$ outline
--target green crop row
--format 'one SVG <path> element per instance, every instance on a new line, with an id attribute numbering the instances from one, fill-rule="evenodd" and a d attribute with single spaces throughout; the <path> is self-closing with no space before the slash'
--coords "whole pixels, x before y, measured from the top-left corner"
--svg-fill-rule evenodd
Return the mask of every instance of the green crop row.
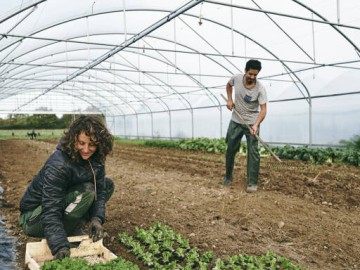
<path id="1" fill-rule="evenodd" d="M 299 265 L 294 265 L 291 261 L 272 252 L 269 252 L 262 256 L 237 255 L 233 256 L 229 256 L 224 259 L 218 258 L 210 251 L 202 252 L 198 247 L 190 247 L 189 240 L 185 239 L 180 235 L 167 226 L 157 223 L 147 230 L 140 228 L 136 228 L 134 237 L 124 232 L 120 233 L 118 237 L 119 241 L 128 248 L 129 252 L 135 256 L 147 269 L 162 270 L 189 270 L 193 269 L 204 270 L 223 270 L 230 269 L 234 270 L 251 269 L 266 269 L 273 270 L 277 269 L 290 270 L 297 270 L 304 269 Z"/>
<path id="2" fill-rule="evenodd" d="M 160 140 L 153 140 L 145 141 L 144 145 L 152 147 L 169 148 L 174 148 L 184 150 L 197 150 L 209 152 L 220 153 L 224 153 L 226 150 L 226 144 L 224 138 L 220 139 L 198 138 L 192 139 L 183 139 L 178 141 Z"/>
<path id="3" fill-rule="evenodd" d="M 360 151 L 356 149 L 340 148 L 313 148 L 305 146 L 303 147 L 296 147 L 288 145 L 282 147 L 278 146 L 276 147 L 272 147 L 273 152 L 282 159 L 299 160 L 306 161 L 318 164 L 333 163 L 342 163 L 356 166 L 360 166 Z M 168 148 L 174 148 L 183 150 L 206 151 L 204 152 L 223 153 L 226 151 L 226 143 L 224 138 L 219 139 L 198 138 L 194 139 L 185 139 L 178 141 L 171 141 L 157 140 L 145 141 L 144 145 L 153 147 Z M 261 156 L 265 157 L 270 155 L 269 151 L 264 147 L 260 145 L 259 150 Z M 247 151 L 246 143 L 241 143 L 239 151 L 240 155 L 246 155 Z"/>
<path id="4" fill-rule="evenodd" d="M 253 270 L 260 269 L 275 270 L 279 269 L 286 270 L 299 270 L 304 269 L 299 265 L 293 264 L 289 259 L 279 256 L 272 252 L 268 252 L 262 256 L 253 256 L 241 254 L 227 257 L 223 259 L 214 255 L 212 251 L 208 251 L 202 252 L 199 248 L 190 246 L 189 240 L 184 238 L 169 227 L 158 222 L 146 229 L 136 227 L 134 237 L 124 232 L 118 233 L 118 239 L 121 244 L 125 246 L 128 250 L 145 269 L 162 270 L 191 270 L 195 269 L 200 270 Z M 105 263 L 104 262 L 91 265 L 84 259 L 78 258 L 67 258 L 45 262 L 40 270 L 63 270 L 67 269 L 86 270 L 108 270 L 112 269 L 123 270 L 140 270 L 139 266 L 120 257 Z"/>
<path id="5" fill-rule="evenodd" d="M 272 149 L 280 158 L 287 159 L 307 161 L 318 164 L 324 164 L 339 163 L 350 164 L 356 166 L 360 166 L 360 151 L 350 150 L 346 149 L 330 148 L 318 148 L 300 147 L 296 147 L 288 145 L 282 147 L 275 147 Z"/>
<path id="6" fill-rule="evenodd" d="M 68 257 L 61 260 L 57 260 L 49 261 L 45 262 L 41 269 L 42 270 L 64 270 L 68 269 L 79 270 L 109 270 L 113 269 L 120 270 L 139 270 L 138 266 L 120 257 L 119 257 L 108 262 L 103 262 L 91 265 L 84 259 L 78 258 L 68 258 Z"/>

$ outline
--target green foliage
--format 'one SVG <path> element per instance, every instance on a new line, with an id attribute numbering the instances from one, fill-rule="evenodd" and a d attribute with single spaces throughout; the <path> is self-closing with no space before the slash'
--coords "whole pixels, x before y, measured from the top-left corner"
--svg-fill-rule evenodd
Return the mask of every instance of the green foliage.
<path id="1" fill-rule="evenodd" d="M 293 264 L 291 261 L 272 252 L 268 252 L 262 256 L 239 255 L 229 256 L 224 260 L 220 258 L 216 258 L 212 251 L 202 252 L 198 247 L 190 247 L 189 241 L 168 227 L 156 222 L 153 226 L 148 229 L 138 228 L 135 229 L 135 235 L 131 236 L 124 232 L 119 233 L 118 238 L 120 242 L 128 248 L 129 252 L 135 256 L 143 264 L 146 269 L 167 270 L 165 269 L 189 270 L 193 269 L 206 270 L 216 270 L 229 269 L 233 270 L 252 269 L 266 269 L 298 270 L 302 269 L 301 266 Z"/>
<path id="2" fill-rule="evenodd" d="M 162 140 L 149 140 L 144 142 L 144 145 L 152 147 L 165 148 L 178 148 L 179 143 L 178 141 Z"/>
<path id="3" fill-rule="evenodd" d="M 341 143 L 347 150 L 352 151 L 360 151 L 360 135 L 356 135 L 349 140 L 344 140 L 340 141 L 340 145 Z"/>
<path id="4" fill-rule="evenodd" d="M 91 269 L 94 270 L 106 270 L 110 269 L 125 270 L 139 270 L 139 267 L 131 262 L 128 261 L 122 258 L 123 257 L 119 257 L 115 259 L 105 263 L 100 263 L 93 265 Z"/>
<path id="5" fill-rule="evenodd" d="M 322 164 L 343 163 L 352 165 L 356 166 L 360 166 L 360 151 L 344 149 L 334 148 L 310 148 L 306 146 L 304 147 L 296 147 L 288 145 L 283 146 L 285 147 L 277 147 L 273 148 L 274 153 L 278 155 L 282 159 L 292 159 L 297 160 L 308 161 L 317 164 Z"/>
<path id="6" fill-rule="evenodd" d="M 242 254 L 233 256 L 228 256 L 224 261 L 221 259 L 217 259 L 216 264 L 213 270 L 221 270 L 230 269 L 234 270 L 239 269 L 239 270 L 246 269 L 250 270 L 251 269 L 257 270 L 260 269 L 264 269 L 275 270 L 279 269 L 288 270 L 299 270 L 304 269 L 299 265 L 293 264 L 290 260 L 276 254 L 272 252 L 268 251 L 265 255 L 259 256 L 254 256 L 246 255 Z"/>
<path id="7" fill-rule="evenodd" d="M 0 140 L 15 139 L 29 139 L 28 135 L 26 134 L 32 132 L 32 130 L 13 129 L 9 130 L 1 130 L 0 128 Z M 35 138 L 38 139 L 45 140 L 49 139 L 52 139 L 59 140 L 62 135 L 63 135 L 64 129 L 35 129 L 36 134 L 39 135 Z"/>
<path id="8" fill-rule="evenodd" d="M 67 258 L 65 258 L 61 260 L 54 260 L 45 262 L 43 266 L 42 265 L 41 270 L 53 270 L 72 269 L 87 270 L 91 269 L 87 261 L 83 259 L 76 259 L 65 257 Z"/>
<path id="9" fill-rule="evenodd" d="M 142 140 L 136 139 L 138 140 L 131 139 L 127 139 L 115 137 L 114 139 L 115 143 L 123 144 L 138 145 L 145 145 L 146 140 Z"/>
<path id="10" fill-rule="evenodd" d="M 360 166 L 360 150 L 356 150 L 360 148 L 360 136 L 356 136 L 352 141 L 347 143 L 346 149 L 342 148 L 311 148 L 307 146 L 301 147 L 297 147 L 286 145 L 283 147 L 273 147 L 272 149 L 274 153 L 282 159 L 298 160 L 311 162 L 317 164 L 341 163 L 350 164 L 356 166 Z M 174 148 L 184 150 L 202 151 L 216 153 L 224 153 L 226 150 L 226 143 L 224 138 L 218 139 L 196 138 L 194 139 L 185 139 L 178 141 L 155 140 L 143 141 L 143 144 L 147 146 L 165 148 Z M 262 157 L 269 157 L 270 155 L 269 151 L 264 147 L 260 145 L 259 148 L 259 152 Z M 241 143 L 239 151 L 239 155 L 246 155 L 247 151 L 247 147 L 246 143 Z"/>
<path id="11" fill-rule="evenodd" d="M 126 233 L 119 233 L 118 238 L 120 242 L 128 248 L 131 253 L 147 267 L 155 269 L 198 269 L 198 267 L 206 270 L 213 256 L 212 252 L 206 252 L 201 254 L 199 248 L 191 248 L 187 239 L 183 239 L 181 235 L 177 233 L 167 226 L 164 226 L 159 223 L 155 223 L 153 226 L 146 230 L 142 228 L 135 228 L 135 236 L 133 237 Z"/>
<path id="12" fill-rule="evenodd" d="M 66 126 L 65 122 L 63 117 L 59 119 L 55 114 L 38 114 L 30 116 L 26 115 L 19 114 L 17 115 L 10 115 L 8 119 L 2 120 L 0 128 L 3 129 L 46 129 L 65 128 Z"/>
<path id="13" fill-rule="evenodd" d="M 290 260 L 269 251 L 265 255 L 259 256 L 253 256 L 242 254 L 232 256 L 228 256 L 224 259 L 216 257 L 211 250 L 203 252 L 198 248 L 189 246 L 189 240 L 185 239 L 180 235 L 167 226 L 158 222 L 147 229 L 139 228 L 135 228 L 135 235 L 132 236 L 124 232 L 118 233 L 118 238 L 120 243 L 127 247 L 129 252 L 144 265 L 144 269 L 167 270 L 189 270 L 193 269 L 204 270 L 228 270 L 226 269 L 237 270 L 264 269 L 275 270 L 279 269 L 286 270 L 299 270 L 304 269 L 299 265 L 293 264 Z M 92 265 L 85 260 L 80 258 L 67 258 L 45 262 L 40 270 L 63 270 L 67 269 L 86 270 L 105 270 L 109 269 L 128 270 L 139 270 L 138 266 L 120 257 L 113 260 Z"/>
<path id="14" fill-rule="evenodd" d="M 108 262 L 102 262 L 97 264 L 91 265 L 85 260 L 80 258 L 65 258 L 61 260 L 57 260 L 49 261 L 45 262 L 41 269 L 42 270 L 63 270 L 67 269 L 86 270 L 107 270 L 111 269 L 124 270 L 139 270 L 138 266 L 120 257 L 112 260 Z"/>
<path id="15" fill-rule="evenodd" d="M 224 153 L 226 149 L 226 145 L 225 140 L 224 138 L 220 139 L 199 138 L 198 138 L 193 138 L 195 139 L 184 139 L 178 142 L 178 148 L 184 150 L 199 150 L 208 152 L 223 153 Z"/>
<path id="16" fill-rule="evenodd" d="M 22 114 L 10 114 L 8 119 L 0 119 L 0 129 L 59 129 L 66 129 L 73 120 L 74 116 L 72 115 L 63 115 L 60 119 L 54 114 L 36 114 L 31 116 Z"/>

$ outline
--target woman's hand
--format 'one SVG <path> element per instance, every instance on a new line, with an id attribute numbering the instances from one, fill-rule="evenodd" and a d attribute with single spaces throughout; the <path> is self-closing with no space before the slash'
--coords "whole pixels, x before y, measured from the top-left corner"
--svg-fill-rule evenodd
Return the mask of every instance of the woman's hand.
<path id="1" fill-rule="evenodd" d="M 54 259 L 64 259 L 66 257 L 70 257 L 70 249 L 67 247 L 63 247 L 59 249 L 54 256 Z"/>
<path id="2" fill-rule="evenodd" d="M 94 217 L 90 223 L 89 228 L 89 237 L 93 239 L 93 242 L 95 242 L 103 238 L 104 234 L 104 230 L 99 219 L 100 218 Z"/>

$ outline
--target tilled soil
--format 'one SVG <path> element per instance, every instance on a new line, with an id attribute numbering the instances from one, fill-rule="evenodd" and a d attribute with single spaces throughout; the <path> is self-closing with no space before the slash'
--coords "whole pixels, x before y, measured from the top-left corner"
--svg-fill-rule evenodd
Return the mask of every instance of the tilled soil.
<path id="1" fill-rule="evenodd" d="M 280 163 L 271 158 L 262 158 L 260 174 L 260 191 L 250 194 L 244 192 L 245 185 L 246 157 L 237 157 L 234 181 L 230 186 L 224 187 L 222 181 L 224 174 L 224 154 L 214 154 L 199 152 L 161 149 L 121 144 L 115 146 L 114 153 L 107 159 L 107 175 L 113 179 L 116 185 L 116 191 L 107 205 L 107 217 L 104 226 L 107 233 L 104 243 L 112 252 L 129 260 L 135 261 L 117 241 L 118 232 L 124 231 L 133 234 L 136 226 L 147 228 L 158 221 L 190 239 L 190 243 L 204 251 L 212 250 L 217 256 L 235 255 L 241 253 L 252 255 L 261 255 L 270 250 L 282 256 L 286 257 L 308 269 L 360 269 L 360 168 L 343 165 L 318 165 L 297 161 L 284 161 Z M 2 213 L 5 221 L 12 234 L 20 243 L 17 248 L 19 269 L 24 269 L 25 242 L 40 240 L 25 235 L 18 226 L 18 205 L 27 185 L 39 170 L 55 147 L 57 143 L 32 140 L 24 141 L 0 141 L 0 185 L 5 189 Z"/>

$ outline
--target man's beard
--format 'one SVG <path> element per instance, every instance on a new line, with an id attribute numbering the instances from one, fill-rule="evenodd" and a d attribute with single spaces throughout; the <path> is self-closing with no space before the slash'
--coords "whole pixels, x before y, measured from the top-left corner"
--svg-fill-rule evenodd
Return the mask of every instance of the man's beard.
<path id="1" fill-rule="evenodd" d="M 247 84 L 251 84 L 255 82 L 256 79 L 246 78 L 246 80 Z"/>

